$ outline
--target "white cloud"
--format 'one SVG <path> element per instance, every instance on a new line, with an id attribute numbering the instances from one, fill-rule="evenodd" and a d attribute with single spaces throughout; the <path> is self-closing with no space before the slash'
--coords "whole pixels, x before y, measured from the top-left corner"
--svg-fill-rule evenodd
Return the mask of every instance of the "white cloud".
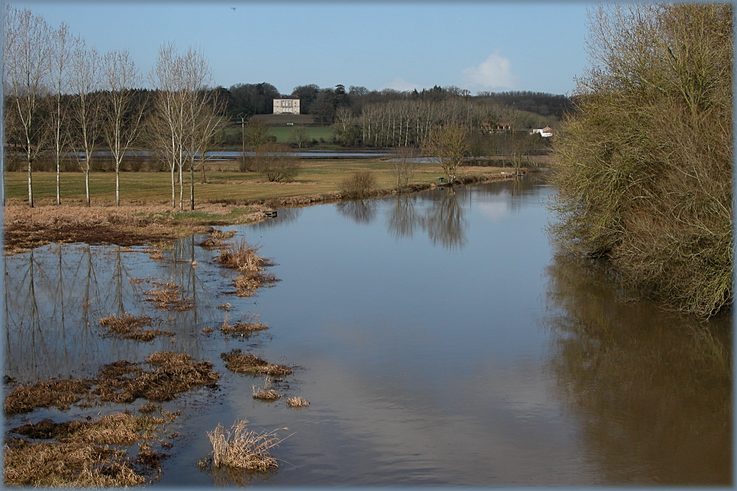
<path id="1" fill-rule="evenodd" d="M 484 89 L 511 88 L 515 86 L 516 80 L 511 70 L 511 64 L 508 58 L 504 58 L 497 50 L 477 66 L 467 68 L 463 72 L 466 83 L 473 88 Z"/>
<path id="2" fill-rule="evenodd" d="M 410 82 L 400 78 L 396 78 L 386 84 L 386 88 L 395 90 L 400 91 L 410 91 L 416 89 L 421 89 L 420 85 Z"/>

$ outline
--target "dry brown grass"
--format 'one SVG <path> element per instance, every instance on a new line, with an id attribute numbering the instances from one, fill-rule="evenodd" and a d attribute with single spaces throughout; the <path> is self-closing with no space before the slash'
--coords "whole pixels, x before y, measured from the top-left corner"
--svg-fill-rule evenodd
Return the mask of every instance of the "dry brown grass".
<path id="1" fill-rule="evenodd" d="M 162 417 L 136 416 L 126 412 L 107 415 L 93 421 L 76 421 L 57 423 L 47 420 L 34 424 L 28 424 L 15 428 L 13 432 L 30 438 L 54 441 L 31 442 L 16 438 L 6 443 L 4 465 L 5 485 L 72 487 L 132 486 L 143 484 L 148 481 L 146 474 L 160 469 L 161 454 L 155 451 L 147 441 L 158 436 L 165 425 L 177 417 L 174 413 L 164 413 Z M 130 458 L 126 449 L 109 447 L 130 446 L 139 443 L 139 451 L 134 463 Z"/>
<path id="2" fill-rule="evenodd" d="M 246 322 L 237 322 L 230 325 L 226 319 L 219 328 L 224 334 L 238 336 L 249 336 L 254 333 L 268 329 L 268 325 L 253 320 Z"/>
<path id="3" fill-rule="evenodd" d="M 4 410 L 6 415 L 10 415 L 32 411 L 34 408 L 53 407 L 62 410 L 66 410 L 72 405 L 78 402 L 89 392 L 92 382 L 88 380 L 68 379 L 49 379 L 30 384 L 20 384 L 7 393 L 4 402 Z"/>
<path id="4" fill-rule="evenodd" d="M 235 349 L 227 353 L 222 353 L 221 357 L 225 362 L 227 368 L 232 371 L 238 373 L 243 373 L 260 375 L 279 376 L 288 375 L 292 373 L 292 369 L 288 366 L 275 364 L 270 363 L 250 353 L 244 353 L 239 349 Z"/>
<path id="5" fill-rule="evenodd" d="M 252 386 L 252 395 L 254 399 L 266 401 L 274 401 L 278 400 L 281 396 L 278 392 L 271 387 L 271 378 L 267 376 L 264 383 L 263 387 Z"/>
<path id="6" fill-rule="evenodd" d="M 276 431 L 260 433 L 248 430 L 246 420 L 237 420 L 228 431 L 220 423 L 213 431 L 206 433 L 212 446 L 212 464 L 214 468 L 229 467 L 243 469 L 249 471 L 266 471 L 278 468 L 278 462 L 270 453 L 271 449 L 277 446 L 280 442 L 276 435 Z"/>
<path id="7" fill-rule="evenodd" d="M 213 328 L 209 326 L 205 326 L 207 327 L 202 328 L 201 332 L 206 335 L 208 335 L 214 332 L 214 328 Z"/>
<path id="8" fill-rule="evenodd" d="M 16 201 L 5 206 L 5 250 L 11 253 L 52 242 L 83 242 L 91 244 L 102 244 L 137 245 L 155 242 L 170 242 L 178 237 L 209 230 L 204 224 L 213 224 L 222 221 L 226 223 L 249 223 L 263 219 L 263 207 L 257 205 L 234 209 L 217 204 L 202 204 L 197 206 L 197 211 L 193 214 L 179 212 L 166 205 L 133 205 L 117 207 L 103 206 L 82 206 L 67 204 L 60 206 L 43 206 L 40 199 L 39 205 L 32 209 Z"/>
<path id="9" fill-rule="evenodd" d="M 6 395 L 4 406 L 5 414 L 10 415 L 29 412 L 42 407 L 53 407 L 64 410 L 77 403 L 92 406 L 107 402 L 124 403 L 131 403 L 140 398 L 158 402 L 172 400 L 180 394 L 201 386 L 214 386 L 220 377 L 212 368 L 212 364 L 208 362 L 197 362 L 185 353 L 155 352 L 146 359 L 151 368 L 147 370 L 143 365 L 122 360 L 103 366 L 95 379 L 59 379 L 43 380 L 32 384 L 18 385 Z"/>
<path id="10" fill-rule="evenodd" d="M 294 396 L 286 399 L 287 406 L 293 408 L 303 408 L 309 406 L 310 402 L 306 399 L 300 396 Z"/>
<path id="11" fill-rule="evenodd" d="M 260 286 L 277 281 L 274 276 L 264 273 L 264 268 L 273 265 L 273 263 L 257 254 L 257 249 L 251 246 L 245 241 L 242 240 L 237 243 L 226 248 L 221 249 L 220 254 L 216 259 L 217 262 L 226 267 L 237 270 L 239 274 L 234 281 L 237 296 L 248 297 L 253 295 Z"/>
<path id="12" fill-rule="evenodd" d="M 218 248 L 223 246 L 224 241 L 229 239 L 236 235 L 236 231 L 223 231 L 215 229 L 211 229 L 208 237 L 204 241 L 200 243 L 200 246 L 206 248 Z"/>
<path id="13" fill-rule="evenodd" d="M 145 293 L 147 301 L 154 303 L 158 308 L 164 310 L 183 311 L 190 310 L 194 305 L 192 300 L 183 296 L 180 288 L 177 284 L 170 282 L 166 283 L 156 282 L 157 288 L 150 290 Z"/>
<path id="14" fill-rule="evenodd" d="M 148 342 L 159 336 L 174 336 L 173 332 L 154 329 L 143 329 L 143 327 L 148 326 L 152 323 L 152 319 L 146 315 L 136 316 L 126 313 L 119 316 L 110 316 L 99 319 L 100 325 L 107 328 L 109 333 L 119 338 L 135 340 Z"/>

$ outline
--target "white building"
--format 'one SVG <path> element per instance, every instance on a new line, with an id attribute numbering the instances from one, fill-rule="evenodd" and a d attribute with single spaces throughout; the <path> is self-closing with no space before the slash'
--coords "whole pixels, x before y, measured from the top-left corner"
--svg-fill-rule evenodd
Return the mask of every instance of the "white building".
<path id="1" fill-rule="evenodd" d="M 532 130 L 530 134 L 538 134 L 542 137 L 544 138 L 548 138 L 553 136 L 553 129 L 547 126 L 544 128 L 536 129 L 532 129 Z"/>
<path id="2" fill-rule="evenodd" d="M 273 114 L 300 114 L 300 99 L 273 99 Z"/>

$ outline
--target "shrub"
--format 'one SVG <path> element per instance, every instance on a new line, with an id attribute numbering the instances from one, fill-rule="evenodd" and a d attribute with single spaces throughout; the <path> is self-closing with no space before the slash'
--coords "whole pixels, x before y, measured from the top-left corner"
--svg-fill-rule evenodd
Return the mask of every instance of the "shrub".
<path id="1" fill-rule="evenodd" d="M 578 113 L 566 120 L 554 149 L 559 169 L 555 178 L 560 195 L 555 206 L 562 220 L 555 230 L 570 251 L 609 260 L 624 280 L 674 308 L 703 317 L 714 315 L 732 302 L 732 82 L 732 14 L 730 4 L 637 5 L 626 9 L 600 10 L 593 23 L 594 45 L 597 64 L 578 84 Z"/>
<path id="2" fill-rule="evenodd" d="M 270 182 L 283 182 L 293 179 L 297 174 L 299 170 L 299 162 L 293 157 L 286 155 L 290 150 L 286 145 L 280 145 L 273 143 L 268 143 L 258 147 L 255 155 L 253 166 L 253 170 L 263 174 Z"/>
<path id="3" fill-rule="evenodd" d="M 352 174 L 343 180 L 341 184 L 341 190 L 344 196 L 350 198 L 358 198 L 366 196 L 374 190 L 376 186 L 376 180 L 373 174 L 369 171 L 360 171 Z"/>

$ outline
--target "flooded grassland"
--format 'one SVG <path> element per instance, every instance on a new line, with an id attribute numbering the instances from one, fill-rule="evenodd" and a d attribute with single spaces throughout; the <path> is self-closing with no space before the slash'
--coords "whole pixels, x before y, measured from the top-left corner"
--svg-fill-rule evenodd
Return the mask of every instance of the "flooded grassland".
<path id="1" fill-rule="evenodd" d="M 253 225 L 226 226 L 218 233 L 187 236 L 161 252 L 138 246 L 50 244 L 5 257 L 5 484 L 85 485 L 396 484 L 730 484 L 732 479 L 730 317 L 702 324 L 629 298 L 601 273 L 557 254 L 545 230 L 551 219 L 547 205 L 555 190 L 544 184 L 528 179 L 278 211 L 277 218 Z M 229 446 L 228 433 L 252 439 L 265 452 L 253 461 Z M 63 473 L 53 472 L 61 456 L 70 459 Z"/>

